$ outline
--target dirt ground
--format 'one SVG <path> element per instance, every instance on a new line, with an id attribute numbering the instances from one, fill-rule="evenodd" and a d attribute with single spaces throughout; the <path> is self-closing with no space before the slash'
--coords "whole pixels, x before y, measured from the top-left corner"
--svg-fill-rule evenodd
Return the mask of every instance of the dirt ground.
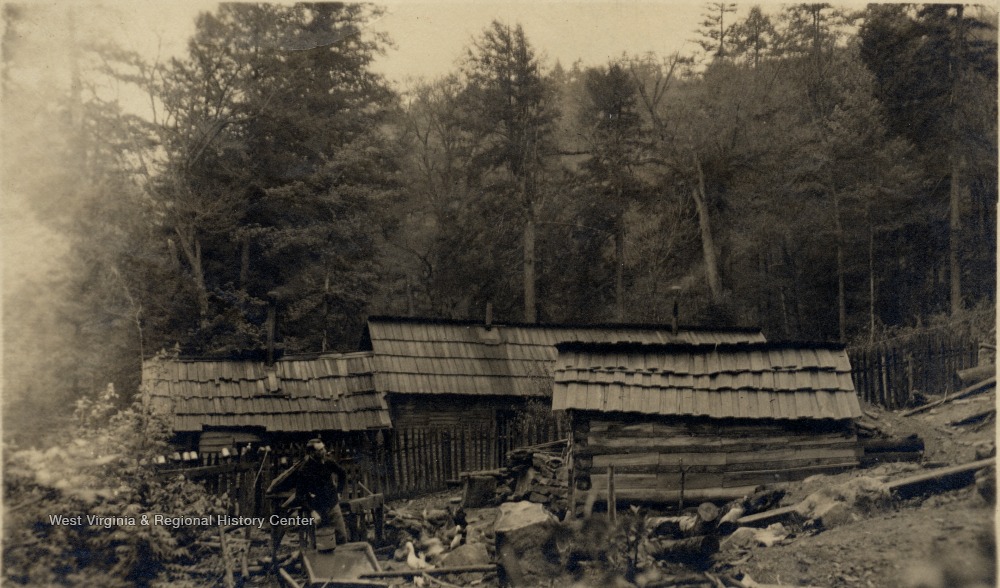
<path id="1" fill-rule="evenodd" d="M 845 586 L 967 587 L 996 585 L 995 506 L 989 504 L 971 487 L 890 504 L 853 522 L 815 534 L 789 538 L 781 544 L 736 552 L 720 553 L 717 561 L 748 574 L 756 581 L 764 583 L 834 587 Z M 976 425 L 952 426 L 948 424 L 985 411 L 996 404 L 995 392 L 951 402 L 923 413 L 907 416 L 866 406 L 865 411 L 877 418 L 867 420 L 897 438 L 917 433 L 925 442 L 925 463 L 954 465 L 976 460 L 976 449 L 995 441 L 996 429 L 994 420 Z M 858 476 L 872 476 L 890 480 L 911 475 L 920 468 L 915 464 L 897 463 L 830 476 L 822 476 L 786 486 L 789 492 L 784 502 L 791 504 L 823 486 L 837 484 Z"/>
<path id="2" fill-rule="evenodd" d="M 965 488 L 904 500 L 883 501 L 866 509 L 852 508 L 849 520 L 826 530 L 789 528 L 790 534 L 769 547 L 724 542 L 707 571 L 713 576 L 742 578 L 745 586 L 762 585 L 834 587 L 890 587 L 919 588 L 986 587 L 996 585 L 995 506 L 987 502 L 972 485 Z M 917 433 L 925 442 L 924 463 L 891 463 L 777 486 L 788 491 L 781 505 L 793 505 L 820 489 L 834 487 L 862 477 L 890 481 L 939 467 L 973 461 L 995 441 L 995 420 L 991 418 L 974 425 L 954 426 L 950 424 L 995 406 L 995 392 L 945 404 L 912 417 L 865 405 L 865 421 L 898 438 Z M 391 509 L 413 513 L 457 509 L 462 493 L 457 489 L 390 504 Z M 390 581 L 393 586 L 500 586 L 496 574 L 469 574 L 463 576 Z M 499 509 L 486 508 L 467 511 L 469 540 L 489 546 L 490 556 L 494 557 L 492 528 Z M 381 566 L 387 570 L 407 569 L 394 545 L 378 551 Z M 614 586 L 643 586 L 643 582 L 629 583 L 618 577 Z M 548 581 L 542 586 L 561 586 L 557 581 Z M 706 577 L 706 586 L 720 586 Z"/>

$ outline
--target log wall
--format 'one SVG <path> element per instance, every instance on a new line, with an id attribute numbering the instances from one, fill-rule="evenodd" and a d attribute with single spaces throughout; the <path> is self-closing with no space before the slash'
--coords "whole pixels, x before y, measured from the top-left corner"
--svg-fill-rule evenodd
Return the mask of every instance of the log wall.
<path id="1" fill-rule="evenodd" d="M 599 498 L 607 495 L 609 465 L 614 465 L 616 498 L 626 501 L 678 502 L 683 487 L 685 500 L 726 500 L 743 496 L 758 485 L 805 478 L 811 475 L 858 467 L 861 452 L 856 435 L 848 423 L 787 423 L 771 421 L 669 417 L 635 419 L 633 415 L 621 418 L 601 413 L 573 413 L 573 467 L 577 490 L 595 490 Z"/>

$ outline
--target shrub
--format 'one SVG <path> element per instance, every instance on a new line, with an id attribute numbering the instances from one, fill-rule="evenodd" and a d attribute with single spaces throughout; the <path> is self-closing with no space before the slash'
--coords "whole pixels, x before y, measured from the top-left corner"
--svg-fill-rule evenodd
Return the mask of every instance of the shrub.
<path id="1" fill-rule="evenodd" d="M 200 534 L 210 529 L 191 527 L 171 528 L 142 523 L 142 515 L 162 514 L 199 517 L 224 513 L 224 504 L 184 477 L 163 479 L 147 464 L 167 450 L 168 428 L 164 420 L 137 403 L 124 410 L 115 410 L 116 394 L 111 387 L 95 399 L 81 400 L 75 412 L 75 425 L 67 431 L 65 443 L 42 450 L 5 447 L 4 458 L 5 523 L 4 528 L 4 581 L 30 585 L 148 586 L 165 577 L 168 564 L 192 564 L 191 547 Z M 77 524 L 53 524 L 52 516 L 81 517 Z M 119 518 L 117 525 L 87 517 Z"/>

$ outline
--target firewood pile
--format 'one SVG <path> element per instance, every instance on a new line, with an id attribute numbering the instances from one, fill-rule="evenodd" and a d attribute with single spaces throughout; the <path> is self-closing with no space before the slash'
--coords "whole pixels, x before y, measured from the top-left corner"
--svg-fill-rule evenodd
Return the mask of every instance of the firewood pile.
<path id="1" fill-rule="evenodd" d="M 506 502 L 527 501 L 543 505 L 561 519 L 568 507 L 568 470 L 567 439 L 516 449 L 506 454 L 505 467 L 494 470 L 464 473 L 463 504 L 464 508 L 478 508 L 497 505 Z"/>

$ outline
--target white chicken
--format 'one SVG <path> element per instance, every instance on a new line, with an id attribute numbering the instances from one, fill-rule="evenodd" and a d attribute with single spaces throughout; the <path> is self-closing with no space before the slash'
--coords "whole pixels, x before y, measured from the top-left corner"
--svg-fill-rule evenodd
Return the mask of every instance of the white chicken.
<path id="1" fill-rule="evenodd" d="M 432 567 L 423 557 L 416 554 L 412 541 L 407 541 L 405 545 L 407 551 L 406 564 L 412 569 L 429 569 Z"/>

